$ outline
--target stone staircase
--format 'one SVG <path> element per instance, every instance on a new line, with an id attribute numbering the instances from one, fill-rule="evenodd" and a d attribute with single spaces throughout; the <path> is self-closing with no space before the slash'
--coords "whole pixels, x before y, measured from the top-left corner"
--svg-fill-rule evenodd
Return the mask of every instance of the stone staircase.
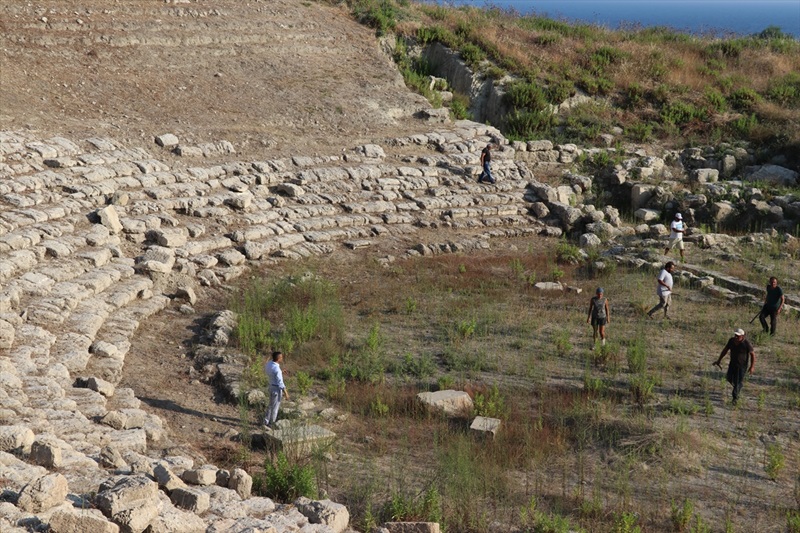
<path id="1" fill-rule="evenodd" d="M 424 255 L 487 247 L 490 239 L 538 233 L 545 225 L 529 214 L 525 197 L 531 171 L 514 161 L 513 152 L 495 129 L 471 122 L 458 122 L 450 129 L 360 147 L 338 156 L 205 164 L 204 158 L 187 159 L 123 146 L 111 139 L 94 138 L 76 142 L 59 137 L 40 139 L 28 132 L 0 132 L 0 478 L 4 480 L 0 508 L 0 530 L 23 531 L 22 525 L 74 519 L 73 527 L 138 530 L 136 521 L 111 511 L 74 514 L 71 501 L 82 501 L 99 490 L 139 490 L 115 485 L 114 472 L 133 478 L 166 463 L 157 454 L 169 438 L 161 420 L 143 411 L 132 391 L 118 386 L 132 337 L 139 327 L 172 302 L 164 289 L 177 278 L 188 288 L 226 282 L 243 274 L 251 261 L 291 259 L 331 253 L 341 247 L 358 248 L 381 244 L 397 254 Z M 271 523 L 279 531 L 331 531 L 327 526 L 311 526 L 296 510 L 268 513 L 230 518 L 219 503 L 201 512 L 184 503 L 164 501 L 165 487 L 143 505 L 154 517 L 150 525 L 187 514 L 182 527 L 166 531 L 239 530 Z M 480 150 L 489 140 L 503 142 L 508 152 L 498 151 L 492 168 L 499 181 L 493 186 L 476 184 Z M 200 492 L 263 510 L 266 498 L 250 498 L 249 489 L 233 498 L 224 474 L 222 486 L 200 487 Z M 419 242 L 418 232 L 446 227 L 459 241 Z M 176 475 L 191 468 L 191 459 L 167 466 Z M 28 496 L 29 486 L 49 483 L 55 488 Z"/>

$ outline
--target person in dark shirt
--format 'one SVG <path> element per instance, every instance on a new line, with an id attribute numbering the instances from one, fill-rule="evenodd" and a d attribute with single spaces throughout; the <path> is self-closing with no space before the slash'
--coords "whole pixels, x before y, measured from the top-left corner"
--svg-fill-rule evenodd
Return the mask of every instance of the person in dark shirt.
<path id="1" fill-rule="evenodd" d="M 596 295 L 591 298 L 588 310 L 587 319 L 587 323 L 591 324 L 593 328 L 593 342 L 596 343 L 599 332 L 602 346 L 606 345 L 606 333 L 605 329 L 606 325 L 610 323 L 610 313 L 608 301 L 604 294 L 604 288 L 598 287 L 596 291 Z"/>
<path id="2" fill-rule="evenodd" d="M 491 173 L 490 167 L 491 157 L 491 153 L 492 145 L 488 143 L 481 153 L 481 159 L 482 171 L 478 179 L 479 184 L 485 181 L 491 184 L 495 184 L 495 180 Z"/>
<path id="3" fill-rule="evenodd" d="M 728 352 L 730 352 L 730 360 L 726 376 L 727 381 L 733 386 L 732 399 L 733 406 L 737 404 L 738 398 L 742 388 L 744 379 L 746 372 L 752 374 L 754 370 L 755 358 L 753 347 L 749 341 L 745 338 L 745 333 L 740 327 L 734 331 L 734 336 L 730 338 L 714 365 L 720 366 L 721 361 Z"/>
<path id="4" fill-rule="evenodd" d="M 769 283 L 766 287 L 766 293 L 765 300 L 759 318 L 764 333 L 768 332 L 774 336 L 776 331 L 777 321 L 777 317 L 780 313 L 785 301 L 785 298 L 782 290 L 778 285 L 778 281 L 776 277 L 770 277 Z M 767 315 L 770 317 L 770 327 L 768 328 L 766 320 Z"/>

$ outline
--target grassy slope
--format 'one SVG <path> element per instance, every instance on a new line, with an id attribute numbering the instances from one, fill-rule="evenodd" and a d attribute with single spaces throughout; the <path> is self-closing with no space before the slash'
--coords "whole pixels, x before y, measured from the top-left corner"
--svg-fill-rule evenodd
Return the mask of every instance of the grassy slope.
<path id="1" fill-rule="evenodd" d="M 591 144 L 614 126 L 622 127 L 628 140 L 636 141 L 656 140 L 678 146 L 746 140 L 764 149 L 765 157 L 777 154 L 788 156 L 794 165 L 800 165 L 800 42 L 784 35 L 777 28 L 767 28 L 760 35 L 733 39 L 688 36 L 663 27 L 614 32 L 596 26 L 570 24 L 536 16 L 521 16 L 495 8 L 444 7 L 389 0 L 351 0 L 352 13 L 363 22 L 376 27 L 379 33 L 394 31 L 406 41 L 421 43 L 439 41 L 461 52 L 462 57 L 478 71 L 497 79 L 509 73 L 519 80 L 505 134 L 514 139 L 546 138 Z M 542 111 L 548 103 L 557 104 L 578 90 L 600 97 L 603 102 L 579 106 L 555 123 Z M 419 85 L 413 72 L 425 71 L 424 65 L 411 65 L 399 56 L 400 65 L 407 65 L 406 79 L 412 85 Z"/>

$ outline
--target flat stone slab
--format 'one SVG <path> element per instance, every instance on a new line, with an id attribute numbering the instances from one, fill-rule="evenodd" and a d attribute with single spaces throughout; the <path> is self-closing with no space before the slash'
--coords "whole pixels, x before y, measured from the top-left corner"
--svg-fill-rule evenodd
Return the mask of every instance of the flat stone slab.
<path id="1" fill-rule="evenodd" d="M 445 390 L 433 392 L 424 392 L 417 394 L 417 398 L 426 406 L 431 409 L 440 411 L 449 416 L 458 416 L 467 414 L 473 409 L 473 403 L 471 397 L 465 391 Z"/>
<path id="2" fill-rule="evenodd" d="M 336 437 L 336 434 L 320 426 L 314 425 L 291 425 L 291 426 L 270 431 L 264 433 L 265 446 L 277 450 L 282 450 L 288 454 L 299 455 L 306 455 L 316 450 L 330 445 Z"/>
<path id="3" fill-rule="evenodd" d="M 499 430 L 501 425 L 501 419 L 477 416 L 470 425 L 470 430 L 488 438 L 494 438 Z"/>

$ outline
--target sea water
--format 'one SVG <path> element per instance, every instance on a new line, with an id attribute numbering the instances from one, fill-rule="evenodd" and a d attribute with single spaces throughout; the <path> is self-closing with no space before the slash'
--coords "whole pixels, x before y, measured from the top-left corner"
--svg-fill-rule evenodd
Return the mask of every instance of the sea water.
<path id="1" fill-rule="evenodd" d="M 447 5 L 469 5 L 477 7 L 497 7 L 503 9 L 511 9 L 522 15 L 536 15 L 570 22 L 589 23 L 613 29 L 627 29 L 643 27 L 664 26 L 678 31 L 699 35 L 728 36 L 741 36 L 757 34 L 769 27 L 778 27 L 785 34 L 800 38 L 800 0 L 572 0 L 452 0 L 436 2 Z"/>

